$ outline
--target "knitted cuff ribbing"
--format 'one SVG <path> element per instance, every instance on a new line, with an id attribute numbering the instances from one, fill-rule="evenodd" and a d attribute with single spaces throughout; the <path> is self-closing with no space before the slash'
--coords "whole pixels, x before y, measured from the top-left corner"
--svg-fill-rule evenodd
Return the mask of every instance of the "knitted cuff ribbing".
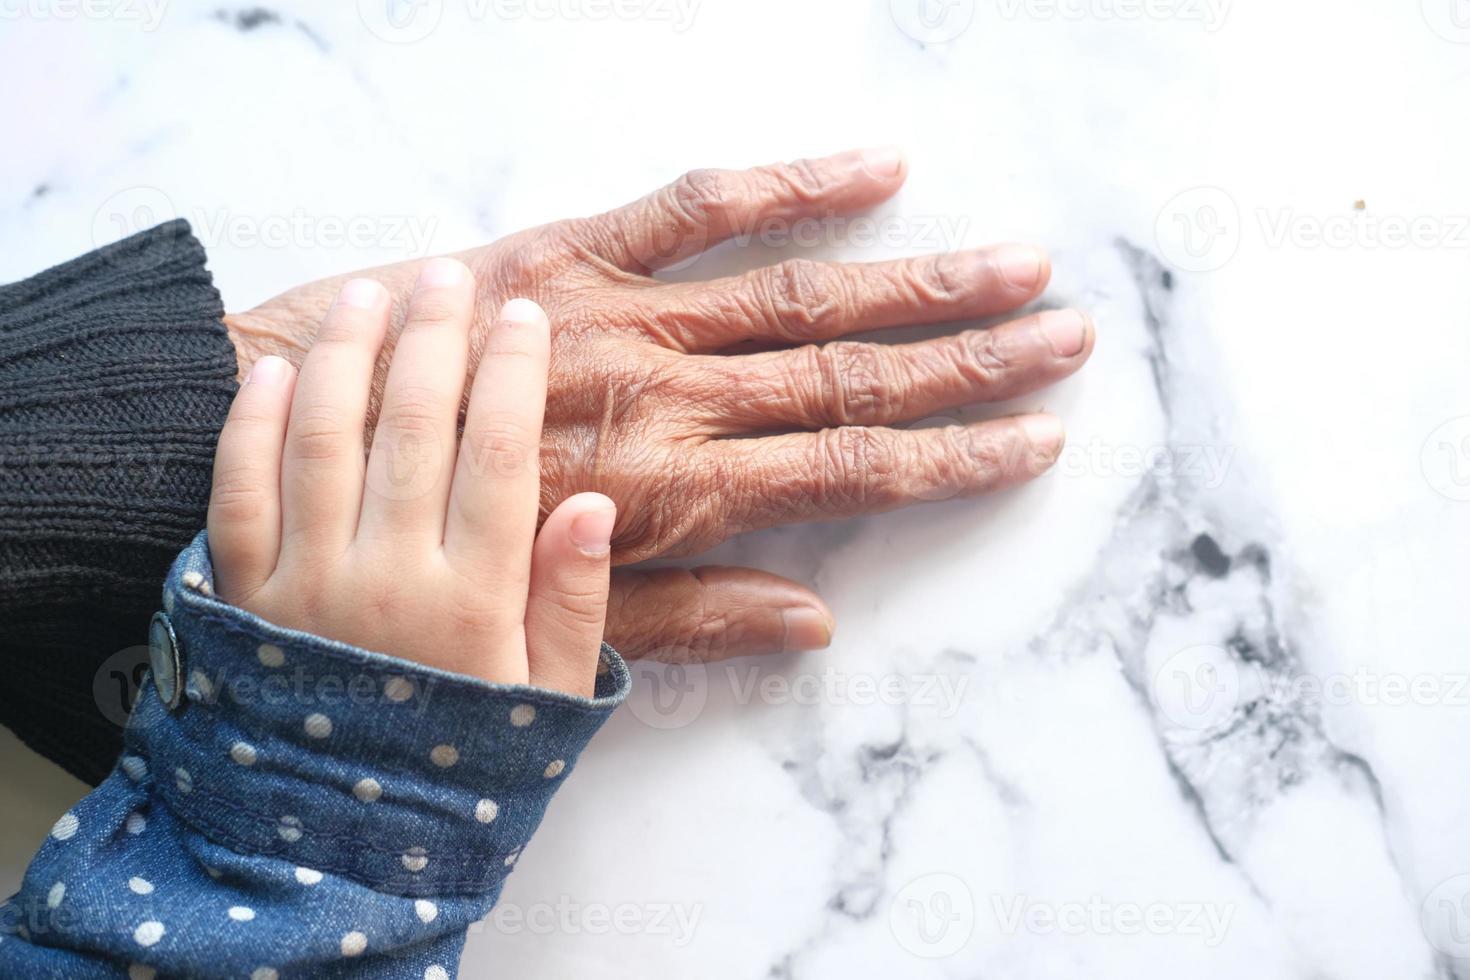
<path id="1" fill-rule="evenodd" d="M 98 782 L 108 773 L 122 742 L 113 707 L 98 704 L 122 679 L 99 678 L 99 670 L 114 652 L 144 643 L 159 584 L 177 552 L 187 544 L 205 521 L 215 441 L 235 391 L 236 355 L 222 323 L 223 308 L 205 265 L 204 251 L 184 221 L 173 221 L 0 289 L 0 631 L 0 720 L 34 748 L 84 780 Z"/>

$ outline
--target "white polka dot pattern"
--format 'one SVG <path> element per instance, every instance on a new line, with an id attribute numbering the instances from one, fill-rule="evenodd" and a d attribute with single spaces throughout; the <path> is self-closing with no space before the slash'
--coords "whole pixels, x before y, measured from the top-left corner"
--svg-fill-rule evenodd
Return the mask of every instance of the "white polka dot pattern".
<path id="1" fill-rule="evenodd" d="M 166 933 L 165 925 L 158 921 L 150 920 L 143 922 L 136 927 L 133 934 L 134 941 L 139 945 L 145 947 L 150 947 L 158 943 Z"/>
<path id="2" fill-rule="evenodd" d="M 277 832 L 281 838 L 289 843 L 299 842 L 302 836 L 302 825 L 299 818 L 291 815 L 285 815 L 280 818 L 278 823 Z"/>
<path id="3" fill-rule="evenodd" d="M 171 707 L 150 693 L 133 719 L 115 777 L 58 819 L 26 878 L 26 900 L 52 914 L 46 946 L 88 945 L 129 980 L 154 980 L 201 971 L 242 980 L 282 980 L 388 968 L 397 976 L 447 980 L 456 973 L 438 940 L 462 937 L 473 908 L 502 887 L 578 751 L 625 692 L 598 681 L 598 705 L 522 687 L 477 684 L 375 654 L 264 627 L 224 605 L 201 600 L 212 579 L 200 537 L 200 554 L 173 572 L 175 651 L 178 680 L 187 697 Z M 29 937 L 19 925 L 0 937 L 7 957 Z M 609 653 L 623 689 L 627 670 Z"/>
<path id="4" fill-rule="evenodd" d="M 422 847 L 415 847 L 410 849 L 402 855 L 401 862 L 405 869 L 413 873 L 421 873 L 428 864 L 428 858 L 425 851 Z"/>
<path id="5" fill-rule="evenodd" d="M 58 841 L 65 841 L 73 837 L 77 832 L 80 825 L 77 817 L 72 812 L 68 811 L 61 816 L 53 826 L 49 836 Z"/>

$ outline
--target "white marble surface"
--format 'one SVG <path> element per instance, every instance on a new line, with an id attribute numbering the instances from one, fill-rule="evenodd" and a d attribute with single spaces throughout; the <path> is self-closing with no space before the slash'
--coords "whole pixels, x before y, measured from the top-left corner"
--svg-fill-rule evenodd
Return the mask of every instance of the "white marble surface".
<path id="1" fill-rule="evenodd" d="M 681 0 L 425 1 L 392 33 L 370 4 L 282 2 L 257 15 L 190 0 L 96 0 L 81 13 L 63 0 L 0 0 L 5 149 L 0 155 L 0 278 L 16 278 L 114 237 L 151 214 L 192 218 L 231 309 L 328 272 L 481 242 L 527 225 L 619 204 L 693 166 L 735 166 L 888 141 L 907 148 L 913 177 L 897 199 L 870 215 L 892 234 L 876 246 L 842 225 L 825 247 L 725 253 L 685 274 L 763 261 L 780 251 L 860 259 L 1019 238 L 1050 245 L 1057 269 L 1047 302 L 1089 307 L 1100 323 L 1096 356 L 1084 374 L 1029 400 L 1066 418 L 1072 445 L 1059 470 L 1036 485 L 981 502 L 950 503 L 858 522 L 756 535 L 721 548 L 717 559 L 759 564 L 819 586 L 841 621 L 831 652 L 643 677 L 638 693 L 585 758 L 507 888 L 502 910 L 469 940 L 465 976 L 790 978 L 1470 978 L 1470 670 L 1464 619 L 1470 516 L 1470 127 L 1470 9 L 1463 0 L 1026 0 Z M 10 890 L 52 817 L 82 790 L 7 740 L 0 752 L 0 884 Z"/>

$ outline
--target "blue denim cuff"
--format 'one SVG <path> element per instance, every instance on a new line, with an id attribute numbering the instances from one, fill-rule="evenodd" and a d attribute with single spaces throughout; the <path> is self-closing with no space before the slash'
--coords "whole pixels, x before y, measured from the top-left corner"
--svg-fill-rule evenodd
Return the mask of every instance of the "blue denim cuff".
<path id="1" fill-rule="evenodd" d="M 136 780 L 151 780 L 168 807 L 210 839 L 243 853 L 283 858 L 310 872 L 332 872 L 384 892 L 408 895 L 472 895 L 497 890 L 539 824 L 550 798 L 573 769 L 581 751 L 630 690 L 629 671 L 615 650 L 603 645 L 593 699 L 519 685 L 493 685 L 274 625 L 214 598 L 207 538 L 202 532 L 175 562 L 164 587 L 164 611 L 156 617 L 152 640 L 154 682 L 145 684 L 130 721 L 122 770 Z"/>

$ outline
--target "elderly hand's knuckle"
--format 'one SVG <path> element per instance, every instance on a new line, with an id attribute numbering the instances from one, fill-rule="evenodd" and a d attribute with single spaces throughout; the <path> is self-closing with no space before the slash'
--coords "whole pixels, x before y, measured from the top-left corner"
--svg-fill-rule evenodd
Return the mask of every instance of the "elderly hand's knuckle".
<path id="1" fill-rule="evenodd" d="M 848 315 L 850 304 L 840 277 L 826 264 L 804 259 L 792 259 L 769 267 L 762 277 L 761 284 L 773 329 L 787 338 L 800 341 L 824 338 L 837 332 Z"/>
<path id="2" fill-rule="evenodd" d="M 942 430 L 947 435 L 952 455 L 960 462 L 967 476 L 1004 470 L 1010 461 L 1007 441 L 980 434 L 966 426 L 952 426 Z"/>
<path id="3" fill-rule="evenodd" d="M 702 227 L 707 224 L 714 213 L 726 205 L 731 183 L 727 172 L 714 169 L 697 169 L 685 173 L 668 188 L 667 201 L 670 210 L 691 225 Z"/>
<path id="4" fill-rule="evenodd" d="M 888 477 L 892 469 L 892 451 L 872 429 L 862 426 L 843 426 L 825 430 L 818 434 L 818 456 L 816 495 L 819 506 L 855 505 L 861 507 L 867 503 L 878 486 Z"/>
<path id="5" fill-rule="evenodd" d="M 843 425 L 870 420 L 882 414 L 902 413 L 903 389 L 895 375 L 889 352 L 880 345 L 865 343 L 835 343 L 819 349 L 824 368 L 821 373 L 829 379 L 826 385 L 829 413 L 836 424 Z"/>
<path id="6" fill-rule="evenodd" d="M 978 384 L 991 384 L 999 380 L 1011 366 L 1008 354 L 997 340 L 997 335 L 991 330 L 974 330 L 961 335 L 956 340 L 961 349 L 961 366 L 967 378 Z"/>
<path id="7" fill-rule="evenodd" d="M 948 426 L 941 429 L 931 430 L 934 438 L 927 446 L 924 471 L 926 480 L 932 488 L 950 493 L 958 492 L 971 482 L 975 473 L 986 470 L 991 462 L 985 448 L 978 447 L 969 430 L 962 426 Z"/>
<path id="8" fill-rule="evenodd" d="M 908 285 L 923 305 L 949 304 L 961 296 L 968 281 L 963 274 L 963 269 L 955 255 L 946 253 L 929 257 L 911 265 L 906 277 Z"/>
<path id="9" fill-rule="evenodd" d="M 774 177 L 782 183 L 789 193 L 784 195 L 805 201 L 819 200 L 827 191 L 830 181 L 826 171 L 819 161 L 804 158 L 775 166 L 770 171 Z"/>

